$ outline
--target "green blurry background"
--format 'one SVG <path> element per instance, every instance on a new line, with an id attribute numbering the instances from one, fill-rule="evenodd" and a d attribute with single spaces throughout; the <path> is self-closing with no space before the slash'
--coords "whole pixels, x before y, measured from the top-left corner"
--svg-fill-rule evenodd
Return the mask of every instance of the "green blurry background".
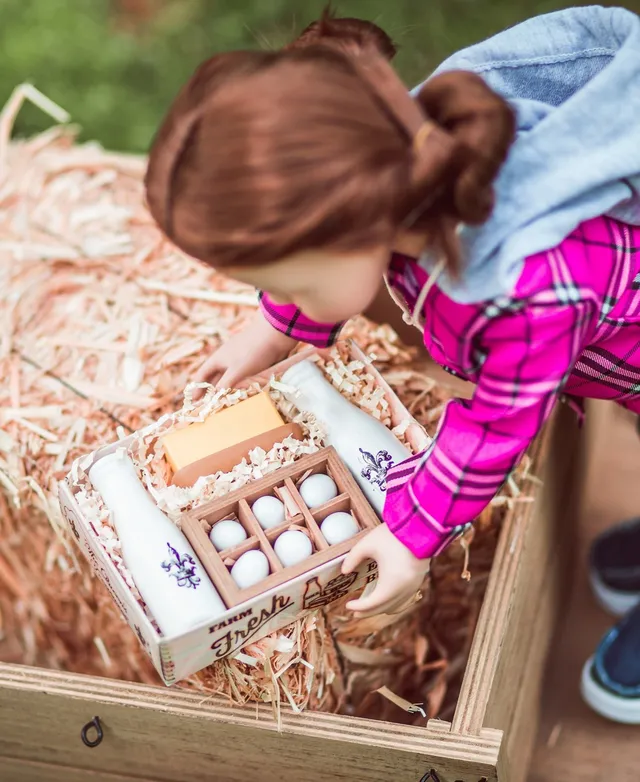
<path id="1" fill-rule="evenodd" d="M 217 51 L 235 48 L 278 48 L 321 12 L 327 0 L 0 0 L 0 105 L 19 82 L 29 81 L 71 113 L 73 120 L 82 126 L 84 138 L 96 139 L 109 148 L 136 152 L 145 150 L 169 102 L 200 61 Z M 421 79 L 449 53 L 530 16 L 578 4 L 547 0 L 335 0 L 334 6 L 340 15 L 365 17 L 383 26 L 401 47 L 396 65 L 411 85 Z M 21 113 L 16 131 L 28 135 L 45 127 L 47 121 L 35 110 L 29 107 Z M 640 13 L 640 0 L 627 0 L 621 4 Z"/>

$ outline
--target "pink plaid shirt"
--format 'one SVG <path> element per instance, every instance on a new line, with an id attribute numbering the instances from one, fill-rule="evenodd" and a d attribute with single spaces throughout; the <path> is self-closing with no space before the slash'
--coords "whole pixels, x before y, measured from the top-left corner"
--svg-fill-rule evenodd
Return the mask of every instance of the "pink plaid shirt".
<path id="1" fill-rule="evenodd" d="M 469 305 L 457 304 L 433 286 L 423 307 L 425 345 L 433 359 L 454 374 L 476 385 L 472 400 L 454 399 L 447 404 L 434 441 L 429 450 L 393 467 L 388 476 L 384 520 L 396 536 L 420 559 L 437 555 L 475 519 L 497 493 L 547 419 L 559 397 L 611 399 L 640 415 L 640 230 L 601 216 L 582 225 L 555 249 L 529 257 L 511 296 Z M 268 322 L 283 333 L 323 348 L 337 340 L 341 324 L 319 324 L 307 319 L 294 305 L 276 306 L 265 293 L 261 298 L 262 310 Z M 393 255 L 387 280 L 411 311 L 428 275 L 412 258 Z"/>

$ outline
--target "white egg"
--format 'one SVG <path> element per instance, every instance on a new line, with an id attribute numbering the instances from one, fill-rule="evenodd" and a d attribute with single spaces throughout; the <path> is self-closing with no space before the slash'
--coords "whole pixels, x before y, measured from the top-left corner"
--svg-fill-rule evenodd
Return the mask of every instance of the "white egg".
<path id="1" fill-rule="evenodd" d="M 275 543 L 274 549 L 278 558 L 284 567 L 289 567 L 301 562 L 310 556 L 313 550 L 311 542 L 307 535 L 301 531 L 297 530 L 289 530 L 279 535 Z"/>
<path id="2" fill-rule="evenodd" d="M 218 522 L 212 526 L 209 535 L 209 539 L 218 552 L 224 551 L 237 545 L 247 539 L 247 534 L 244 528 L 238 521 L 231 519 L 227 519 Z"/>
<path id="3" fill-rule="evenodd" d="M 267 577 L 270 571 L 268 559 L 262 551 L 258 550 L 251 550 L 240 556 L 231 569 L 231 576 L 240 589 L 245 589 L 258 583 Z"/>
<path id="4" fill-rule="evenodd" d="M 321 525 L 321 531 L 327 542 L 331 545 L 335 545 L 344 542 L 357 534 L 360 530 L 358 525 L 352 514 L 345 512 L 338 512 L 328 515 Z"/>
<path id="5" fill-rule="evenodd" d="M 302 483 L 299 490 L 300 494 L 308 508 L 315 508 L 335 498 L 338 494 L 337 486 L 330 476 L 320 473 L 311 476 Z"/>
<path id="6" fill-rule="evenodd" d="M 267 495 L 259 498 L 253 505 L 251 509 L 260 526 L 265 530 L 276 526 L 284 522 L 285 518 L 285 508 L 283 503 L 277 498 L 271 495 Z"/>

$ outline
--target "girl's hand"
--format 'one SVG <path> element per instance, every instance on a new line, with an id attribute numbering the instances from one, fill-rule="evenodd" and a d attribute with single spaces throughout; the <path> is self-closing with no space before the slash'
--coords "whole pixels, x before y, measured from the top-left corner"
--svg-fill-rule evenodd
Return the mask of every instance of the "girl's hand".
<path id="1" fill-rule="evenodd" d="M 393 613 L 402 609 L 415 598 L 429 570 L 429 560 L 419 560 L 393 534 L 386 525 L 382 524 L 357 543 L 344 560 L 342 570 L 343 574 L 351 573 L 364 561 L 368 559 L 376 561 L 378 565 L 378 578 L 375 588 L 370 595 L 347 603 L 347 608 L 361 617 L 384 613 Z"/>
<path id="2" fill-rule="evenodd" d="M 273 328 L 264 318 L 261 312 L 258 312 L 245 328 L 232 336 L 203 363 L 195 379 L 196 382 L 210 382 L 220 388 L 233 388 L 239 382 L 266 369 L 284 359 L 295 346 L 297 341 Z M 199 389 L 194 392 L 193 399 L 198 400 L 205 391 Z"/>

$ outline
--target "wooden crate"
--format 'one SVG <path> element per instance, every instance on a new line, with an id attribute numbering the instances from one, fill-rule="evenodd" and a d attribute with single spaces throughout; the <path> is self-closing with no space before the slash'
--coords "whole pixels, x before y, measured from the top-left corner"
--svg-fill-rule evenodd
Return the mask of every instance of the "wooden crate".
<path id="1" fill-rule="evenodd" d="M 172 782 L 277 782 L 341 780 L 351 782 L 524 782 L 538 719 L 538 702 L 545 659 L 570 564 L 564 540 L 573 534 L 574 499 L 582 462 L 577 431 L 570 411 L 561 407 L 533 449 L 533 473 L 544 479 L 543 487 L 531 486 L 533 502 L 516 504 L 504 524 L 453 722 L 432 721 L 424 727 L 410 727 L 320 713 L 284 714 L 280 733 L 268 707 L 235 709 L 222 700 L 180 690 L 132 684 L 27 667 L 0 664 L 0 781 L 7 782 L 130 782 L 145 780 Z M 84 745 L 80 731 L 97 716 L 103 729 L 103 739 L 95 749 Z"/>

